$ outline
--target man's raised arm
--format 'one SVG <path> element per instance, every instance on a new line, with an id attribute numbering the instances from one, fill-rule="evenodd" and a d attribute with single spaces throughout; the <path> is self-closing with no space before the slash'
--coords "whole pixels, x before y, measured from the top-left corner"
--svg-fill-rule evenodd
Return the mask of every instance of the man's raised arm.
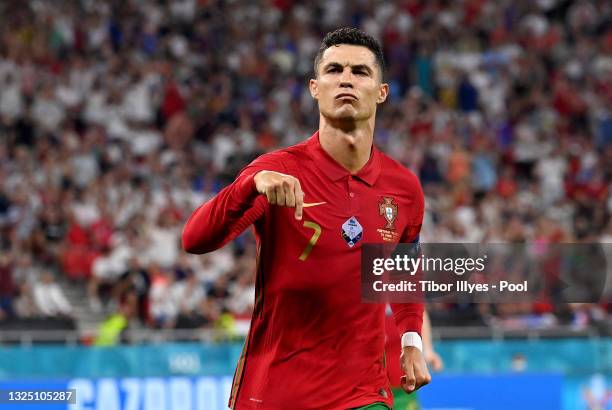
<path id="1" fill-rule="evenodd" d="M 265 213 L 265 202 L 258 201 L 258 196 L 253 179 L 253 173 L 242 173 L 232 184 L 226 187 L 213 198 L 205 203 L 195 210 L 188 220 L 184 228 L 182 236 L 182 245 L 184 250 L 190 253 L 200 254 L 216 250 L 235 238 Z"/>
<path id="2" fill-rule="evenodd" d="M 296 208 L 295 218 L 301 219 L 302 213 L 303 196 L 298 179 L 280 172 L 285 170 L 281 153 L 270 153 L 260 157 L 244 169 L 233 183 L 225 188 L 216 196 L 196 209 L 187 222 L 182 235 L 182 246 L 185 251 L 198 254 L 210 252 L 223 246 L 235 238 L 249 226 L 264 215 L 268 205 L 288 206 Z"/>

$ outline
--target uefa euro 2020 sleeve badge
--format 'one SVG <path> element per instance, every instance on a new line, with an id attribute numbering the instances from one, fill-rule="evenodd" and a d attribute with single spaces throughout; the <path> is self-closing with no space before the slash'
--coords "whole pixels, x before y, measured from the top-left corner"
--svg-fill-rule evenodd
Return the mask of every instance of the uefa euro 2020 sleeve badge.
<path id="1" fill-rule="evenodd" d="M 353 247 L 362 237 L 363 233 L 363 228 L 354 216 L 350 217 L 342 226 L 342 236 L 349 246 L 349 247 Z"/>

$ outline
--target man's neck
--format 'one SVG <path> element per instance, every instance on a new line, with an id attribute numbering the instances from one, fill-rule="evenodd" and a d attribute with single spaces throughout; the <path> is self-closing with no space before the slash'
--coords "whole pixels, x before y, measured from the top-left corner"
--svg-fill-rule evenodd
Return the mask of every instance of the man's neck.
<path id="1" fill-rule="evenodd" d="M 319 129 L 319 140 L 322 148 L 326 152 L 336 161 L 352 174 L 357 173 L 368 161 L 370 157 L 373 139 L 373 123 L 368 122 L 362 126 L 348 127 L 340 127 L 330 123 L 321 117 Z"/>

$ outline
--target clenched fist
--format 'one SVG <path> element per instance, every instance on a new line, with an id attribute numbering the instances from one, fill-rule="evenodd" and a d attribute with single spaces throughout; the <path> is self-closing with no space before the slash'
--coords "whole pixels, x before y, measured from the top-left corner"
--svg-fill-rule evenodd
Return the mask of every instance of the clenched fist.
<path id="1" fill-rule="evenodd" d="M 298 179 L 290 175 L 272 171 L 261 171 L 254 175 L 254 181 L 258 192 L 266 196 L 270 204 L 280 206 L 295 207 L 295 218 L 301 221 L 303 212 L 304 196 Z"/>
<path id="2" fill-rule="evenodd" d="M 421 387 L 428 384 L 431 380 L 431 378 L 423 355 L 419 349 L 415 347 L 404 347 L 400 359 L 401 367 L 404 373 L 400 381 L 402 389 L 408 393 L 418 390 Z"/>

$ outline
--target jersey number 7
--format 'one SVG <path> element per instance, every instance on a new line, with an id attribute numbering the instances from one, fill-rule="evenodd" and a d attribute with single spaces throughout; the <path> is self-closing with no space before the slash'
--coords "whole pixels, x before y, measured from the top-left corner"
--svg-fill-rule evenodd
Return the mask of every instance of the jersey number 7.
<path id="1" fill-rule="evenodd" d="M 320 236 L 321 232 L 321 227 L 317 223 L 310 221 L 304 221 L 303 226 L 314 230 L 314 232 L 302 254 L 299 256 L 299 260 L 304 261 L 306 260 Z"/>

